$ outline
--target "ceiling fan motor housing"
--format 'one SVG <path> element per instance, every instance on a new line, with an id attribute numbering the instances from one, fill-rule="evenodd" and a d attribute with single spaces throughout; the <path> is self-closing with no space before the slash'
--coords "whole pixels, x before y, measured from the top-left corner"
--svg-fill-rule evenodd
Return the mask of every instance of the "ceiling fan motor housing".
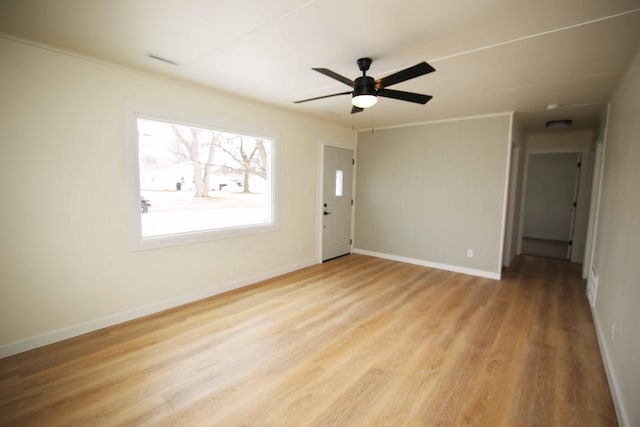
<path id="1" fill-rule="evenodd" d="M 362 76 L 364 77 L 359 77 L 354 80 L 355 85 L 354 86 L 353 96 L 364 95 L 372 95 L 376 96 L 377 94 L 375 87 L 375 82 L 374 78 L 367 76 Z"/>

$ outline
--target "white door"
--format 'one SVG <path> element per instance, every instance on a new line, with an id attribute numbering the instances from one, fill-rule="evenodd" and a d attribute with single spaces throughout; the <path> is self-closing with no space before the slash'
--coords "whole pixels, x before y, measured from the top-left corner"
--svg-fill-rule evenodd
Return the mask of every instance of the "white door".
<path id="1" fill-rule="evenodd" d="M 325 261 L 351 252 L 351 227 L 352 193 L 353 150 L 328 146 L 324 146 L 323 155 L 323 197 L 322 216 L 323 220 L 322 239 L 322 260 Z"/>

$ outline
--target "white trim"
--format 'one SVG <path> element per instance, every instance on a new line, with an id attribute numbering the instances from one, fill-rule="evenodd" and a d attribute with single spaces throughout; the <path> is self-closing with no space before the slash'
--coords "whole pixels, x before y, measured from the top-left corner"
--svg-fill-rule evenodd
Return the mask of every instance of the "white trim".
<path id="1" fill-rule="evenodd" d="M 516 255 L 520 255 L 522 252 L 522 242 L 523 230 L 524 218 L 525 196 L 525 191 L 526 191 L 529 162 L 526 146 L 525 145 L 524 161 L 524 165 L 522 179 L 522 184 L 520 188 L 519 213 L 517 220 Z"/>
<path id="2" fill-rule="evenodd" d="M 318 170 L 317 175 L 316 230 L 317 242 L 316 247 L 317 261 L 322 264 L 323 252 L 323 223 L 321 212 L 323 212 L 324 176 L 324 150 L 326 146 L 350 150 L 355 161 L 356 156 L 356 151 L 353 145 L 318 138 Z M 351 225 L 350 236 L 352 243 L 354 240 L 355 218 L 355 164 L 352 169 L 352 198 L 354 201 L 351 211 Z M 353 250 L 353 242 L 350 249 Z"/>
<path id="3" fill-rule="evenodd" d="M 601 151 L 599 176 L 595 208 L 591 245 L 589 257 L 589 270 L 593 270 L 597 272 L 597 268 L 594 264 L 595 255 L 598 242 L 598 226 L 601 202 L 602 200 L 602 192 L 605 168 L 606 153 L 608 132 L 610 108 L 610 104 L 607 104 L 606 109 L 606 121 L 603 136 L 602 147 Z M 593 300 L 595 301 L 597 297 L 597 286 L 594 290 Z"/>
<path id="4" fill-rule="evenodd" d="M 357 186 L 358 150 L 358 136 L 356 132 L 353 133 L 354 139 L 354 148 L 353 146 L 354 163 L 352 173 L 352 197 L 353 201 L 352 210 L 351 236 L 352 242 L 351 248 L 353 252 L 356 242 L 356 238 L 355 234 L 356 226 L 356 218 L 357 196 L 356 192 Z"/>
<path id="5" fill-rule="evenodd" d="M 586 291 L 589 302 L 591 307 L 595 309 L 597 295 L 599 278 L 596 271 L 591 267 L 588 277 Z"/>
<path id="6" fill-rule="evenodd" d="M 354 248 L 353 253 L 391 260 L 401 262 L 432 268 L 470 275 L 492 279 L 500 280 L 501 276 L 497 273 L 481 270 L 474 269 L 452 265 L 428 261 L 419 259 L 411 258 L 361 249 Z"/>
<path id="7" fill-rule="evenodd" d="M 26 351 L 87 333 L 159 312 L 241 288 L 265 280 L 305 268 L 317 264 L 317 260 L 313 259 L 301 263 L 281 268 L 232 282 L 220 285 L 213 288 L 174 298 L 97 319 L 60 329 L 30 338 L 6 344 L 0 346 L 0 358 L 6 357 Z"/>
<path id="8" fill-rule="evenodd" d="M 516 199 L 518 187 L 519 166 L 520 152 L 521 146 L 512 143 L 510 157 L 511 155 L 511 163 L 509 167 L 509 194 L 507 202 L 507 216 L 506 223 L 505 246 L 503 250 L 503 258 L 502 266 L 507 267 L 509 266 L 514 254 L 513 241 L 516 224 L 515 214 L 517 201 Z"/>
<path id="9" fill-rule="evenodd" d="M 133 227 L 130 227 L 129 242 L 129 250 L 132 252 L 142 251 L 186 245 L 210 241 L 221 240 L 278 231 L 280 227 L 275 223 L 265 224 L 257 224 L 212 230 L 203 230 L 158 236 L 140 238 L 135 230 L 139 230 L 134 222 Z"/>
<path id="10" fill-rule="evenodd" d="M 520 214 L 518 219 L 517 254 L 521 254 L 522 250 L 523 229 L 524 227 L 525 203 L 527 192 L 529 165 L 530 156 L 536 154 L 550 154 L 577 153 L 581 153 L 581 162 L 583 166 L 579 172 L 579 185 L 578 190 L 584 190 L 584 186 L 587 181 L 588 176 L 583 176 L 589 173 L 589 168 L 591 160 L 589 147 L 569 147 L 547 148 L 530 148 L 526 147 L 525 156 L 523 180 L 520 203 Z M 574 257 L 575 252 L 572 247 L 571 258 L 571 262 L 577 262 Z M 578 207 L 580 210 L 589 208 L 579 204 Z M 575 217 L 572 223 L 572 231 L 575 224 Z M 584 229 L 584 236 L 586 241 L 586 229 Z M 577 210 L 574 215 L 577 215 Z"/>
<path id="11" fill-rule="evenodd" d="M 410 123 L 397 125 L 393 125 L 378 127 L 373 128 L 376 130 L 380 130 L 409 127 L 426 125 L 431 124 L 443 123 L 478 119 L 492 117 L 496 117 L 508 115 L 512 115 L 515 113 L 512 111 L 502 112 L 489 114 L 477 115 L 465 116 L 450 118 Z M 356 129 L 356 134 L 363 132 L 370 132 L 372 128 L 371 127 Z"/>
<path id="12" fill-rule="evenodd" d="M 318 149 L 318 162 L 317 173 L 316 192 L 317 190 L 316 199 L 316 213 L 315 217 L 316 223 L 316 259 L 318 263 L 322 263 L 322 254 L 323 244 L 322 240 L 323 236 L 322 214 L 324 185 L 323 180 L 324 150 L 325 141 L 319 140 L 317 145 Z"/>
<path id="13" fill-rule="evenodd" d="M 345 149 L 354 151 L 354 145 L 352 144 L 338 142 L 336 141 L 319 138 L 318 143 L 321 149 L 322 149 L 323 146 L 328 146 Z"/>
<path id="14" fill-rule="evenodd" d="M 598 141 L 594 152 L 593 153 L 593 168 L 591 178 L 590 204 L 587 222 L 587 227 L 583 260 L 582 269 L 582 275 L 583 279 L 587 279 L 591 268 L 591 255 L 593 247 L 593 234 L 595 226 L 595 219 L 598 202 L 598 197 L 600 178 L 602 171 L 602 156 L 604 148 L 602 141 Z"/>
<path id="15" fill-rule="evenodd" d="M 594 307 L 591 307 L 591 312 L 595 327 L 598 344 L 602 358 L 605 371 L 613 401 L 618 423 L 620 427 L 624 427 L 631 426 L 630 420 L 622 399 L 623 396 L 620 385 L 615 374 L 614 367 L 611 361 L 611 357 L 605 344 L 607 335 L 603 331 L 596 311 Z"/>
<path id="16" fill-rule="evenodd" d="M 224 120 L 218 120 L 197 115 L 155 106 L 144 105 L 131 102 L 124 102 L 124 138 L 126 159 L 128 215 L 129 225 L 128 235 L 129 251 L 138 251 L 162 248 L 237 237 L 275 231 L 279 230 L 278 221 L 277 177 L 278 133 L 270 129 Z M 266 138 L 270 140 L 270 151 L 267 183 L 269 187 L 268 208 L 271 222 L 263 224 L 253 224 L 210 230 L 195 230 L 191 232 L 149 237 L 141 237 L 140 190 L 138 152 L 139 143 L 138 138 L 137 123 L 138 119 L 147 119 L 227 132 L 238 133 L 249 136 Z"/>
<path id="17" fill-rule="evenodd" d="M 506 165 L 503 195 L 503 205 L 501 223 L 502 225 L 500 235 L 498 260 L 497 271 L 500 272 L 503 266 L 504 246 L 504 242 L 507 224 L 508 200 L 509 192 L 510 172 L 510 167 L 512 155 L 512 137 L 513 129 L 514 113 L 511 113 L 509 119 L 509 125 L 507 138 L 506 157 Z"/>

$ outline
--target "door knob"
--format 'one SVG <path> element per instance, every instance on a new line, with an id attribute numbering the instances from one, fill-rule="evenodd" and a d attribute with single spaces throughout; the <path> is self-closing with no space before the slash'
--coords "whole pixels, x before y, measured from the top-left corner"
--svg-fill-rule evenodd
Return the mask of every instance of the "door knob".
<path id="1" fill-rule="evenodd" d="M 326 211 L 322 212 L 325 214 L 323 215 L 328 215 L 332 213 L 327 211 Z"/>

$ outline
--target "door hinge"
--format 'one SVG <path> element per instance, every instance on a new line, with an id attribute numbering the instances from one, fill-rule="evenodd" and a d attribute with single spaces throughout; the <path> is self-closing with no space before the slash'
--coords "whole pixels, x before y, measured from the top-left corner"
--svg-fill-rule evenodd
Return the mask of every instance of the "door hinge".
<path id="1" fill-rule="evenodd" d="M 581 162 L 578 162 L 577 165 L 578 168 L 581 168 Z"/>
<path id="2" fill-rule="evenodd" d="M 349 239 L 349 243 L 351 246 L 352 242 L 352 239 Z"/>
<path id="3" fill-rule="evenodd" d="M 355 159 L 352 159 L 352 165 L 355 165 Z"/>
<path id="4" fill-rule="evenodd" d="M 355 205 L 354 204 L 354 200 L 352 198 L 351 200 L 351 206 Z"/>
<path id="5" fill-rule="evenodd" d="M 577 206 L 577 202 L 573 202 L 573 207 L 576 208 Z"/>

